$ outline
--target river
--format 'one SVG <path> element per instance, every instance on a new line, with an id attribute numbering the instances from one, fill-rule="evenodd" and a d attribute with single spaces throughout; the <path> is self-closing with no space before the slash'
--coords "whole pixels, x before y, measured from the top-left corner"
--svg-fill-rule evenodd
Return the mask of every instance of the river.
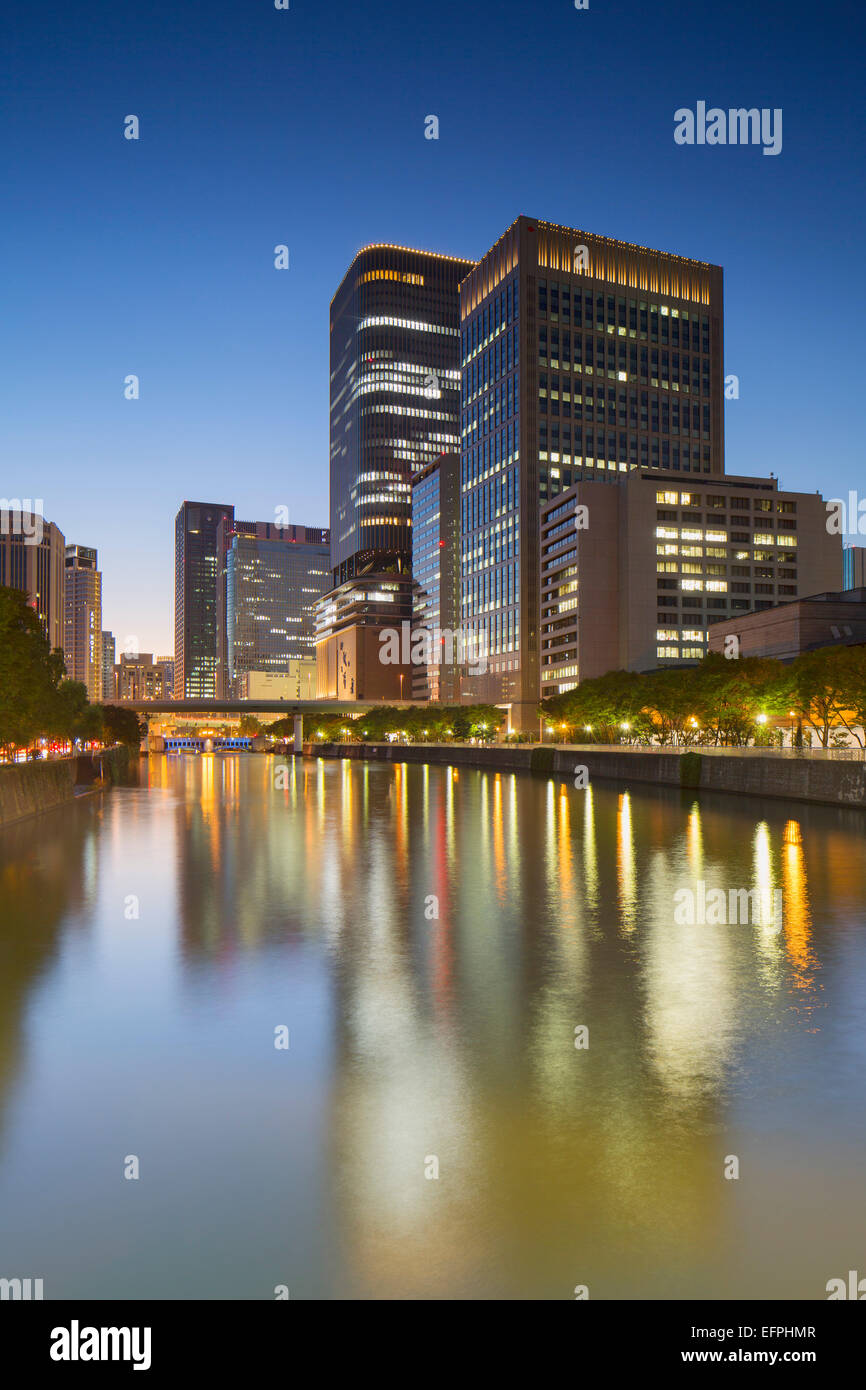
<path id="1" fill-rule="evenodd" d="M 149 759 L 136 786 L 119 787 L 0 833 L 0 1276 L 43 1278 L 45 1298 L 297 1299 L 390 1298 L 613 1298 L 824 1298 L 828 1279 L 866 1270 L 866 1043 L 864 1039 L 866 844 L 862 812 L 605 783 L 580 788 L 536 775 L 326 760 L 192 755 Z M 675 893 L 696 887 L 782 892 L 783 922 L 678 922 Z"/>

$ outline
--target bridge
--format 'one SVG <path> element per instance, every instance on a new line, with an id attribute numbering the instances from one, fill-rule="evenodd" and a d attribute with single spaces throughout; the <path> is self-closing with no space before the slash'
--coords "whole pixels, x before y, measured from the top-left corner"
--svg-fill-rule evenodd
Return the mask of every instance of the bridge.
<path id="1" fill-rule="evenodd" d="M 334 714 L 352 717 L 385 707 L 407 710 L 427 708 L 428 702 L 415 700 L 373 701 L 323 699 L 319 700 L 286 699 L 276 700 L 227 700 L 187 698 L 178 700 L 162 700 L 109 702 L 122 709 L 131 709 L 144 718 L 147 725 L 147 744 L 152 734 L 160 734 L 159 725 L 190 721 L 209 722 L 220 716 L 238 717 L 245 715 L 293 719 L 293 748 L 297 754 L 303 750 L 303 715 L 308 714 Z"/>

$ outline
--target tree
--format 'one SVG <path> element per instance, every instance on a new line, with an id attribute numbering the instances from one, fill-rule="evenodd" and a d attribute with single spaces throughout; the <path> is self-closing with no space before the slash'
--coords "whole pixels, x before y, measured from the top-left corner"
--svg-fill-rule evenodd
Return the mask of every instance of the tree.
<path id="1" fill-rule="evenodd" d="M 145 728 L 136 711 L 119 705 L 105 705 L 102 710 L 105 738 L 106 743 L 121 743 L 138 750 Z"/>
<path id="2" fill-rule="evenodd" d="M 793 706 L 802 719 L 817 731 L 822 746 L 826 748 L 830 743 L 830 730 L 834 721 L 840 719 L 845 703 L 845 680 L 847 647 L 833 646 L 805 652 L 798 656 L 792 666 L 793 682 Z"/>
<path id="3" fill-rule="evenodd" d="M 70 680 L 63 680 L 56 689 L 50 703 L 44 727 L 45 731 L 59 738 L 72 742 L 81 735 L 81 729 L 88 706 L 87 688 L 84 683 Z"/>
<path id="4" fill-rule="evenodd" d="M 64 670 L 63 655 L 59 650 L 51 651 L 38 616 L 29 604 L 26 595 L 16 589 L 0 585 L 0 743 L 7 758 L 13 756 L 15 748 L 25 747 L 43 730 Z"/>

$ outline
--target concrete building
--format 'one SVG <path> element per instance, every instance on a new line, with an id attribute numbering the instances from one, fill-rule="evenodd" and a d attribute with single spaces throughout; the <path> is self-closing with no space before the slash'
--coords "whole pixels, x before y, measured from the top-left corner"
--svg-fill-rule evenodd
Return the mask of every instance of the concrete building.
<path id="1" fill-rule="evenodd" d="M 103 630 L 101 634 L 102 666 L 102 700 L 112 701 L 115 697 L 114 670 L 116 662 L 116 641 L 112 632 Z"/>
<path id="2" fill-rule="evenodd" d="M 843 568 L 842 586 L 843 590 L 859 589 L 866 587 L 866 547 L 852 546 L 844 547 L 842 554 Z"/>
<path id="3" fill-rule="evenodd" d="M 866 644 L 866 586 L 849 590 L 819 593 L 752 613 L 739 615 L 711 625 L 708 634 L 709 651 L 724 652 L 731 649 L 731 636 L 735 637 L 739 657 L 770 657 L 787 662 L 804 652 L 830 646 Z"/>
<path id="4" fill-rule="evenodd" d="M 314 615 L 317 667 L 317 698 L 330 698 L 367 700 L 411 698 L 412 670 L 409 641 L 412 594 L 409 572 L 398 575 L 360 577 L 333 590 L 316 603 Z"/>
<path id="5" fill-rule="evenodd" d="M 413 699 L 450 703 L 458 698 L 460 674 L 460 562 L 459 539 L 460 509 L 460 454 L 446 453 L 413 476 L 411 497 L 413 606 L 412 630 L 428 633 L 427 652 L 429 660 L 413 663 L 411 694 Z"/>
<path id="6" fill-rule="evenodd" d="M 17 589 L 27 595 L 30 605 L 38 615 L 52 650 L 64 650 L 65 601 L 65 537 L 58 527 L 16 499 L 0 499 L 0 585 Z"/>
<path id="7" fill-rule="evenodd" d="M 67 678 L 85 684 L 90 703 L 99 703 L 103 696 L 102 617 L 102 577 L 98 567 L 97 549 L 79 545 L 66 545 L 65 570 L 64 652 Z"/>
<path id="8" fill-rule="evenodd" d="M 317 698 L 317 662 L 313 659 L 289 661 L 287 670 L 281 674 L 267 671 L 247 671 L 237 679 L 236 698 L 244 700 L 262 700 L 266 701 L 285 700 L 304 700 Z"/>
<path id="9" fill-rule="evenodd" d="M 489 655 L 487 673 L 463 682 L 463 697 L 511 703 L 515 727 L 534 729 L 541 673 L 539 562 L 540 515 L 543 504 L 582 479 L 614 481 L 631 470 L 675 474 L 684 485 L 697 477 L 702 485 L 724 472 L 723 278 L 721 267 L 520 216 L 462 282 L 460 289 L 462 391 L 461 564 L 462 625 L 483 630 Z"/>
<path id="10" fill-rule="evenodd" d="M 826 531 L 826 504 L 820 495 L 780 491 L 777 479 L 714 475 L 689 482 L 680 474 L 644 472 L 635 468 L 616 484 L 582 481 L 543 505 L 541 519 L 540 571 L 541 693 L 546 697 L 613 669 L 642 671 L 697 662 L 706 653 L 708 629 L 723 620 L 734 633 L 745 614 L 762 611 L 827 589 L 841 566 L 841 538 Z"/>
<path id="11" fill-rule="evenodd" d="M 172 698 L 172 661 L 162 659 L 154 660 L 154 653 L 138 653 L 133 655 L 122 653 L 119 663 L 115 664 L 114 673 L 115 698 L 120 701 L 160 700 Z"/>
<path id="12" fill-rule="evenodd" d="M 295 525 L 282 527 L 262 522 L 242 522 L 229 517 L 218 527 L 217 544 L 219 563 L 217 643 L 219 657 L 217 691 L 221 698 L 243 698 L 240 693 L 248 673 L 292 674 L 300 662 L 315 669 L 313 605 L 331 586 L 329 529 Z"/>
<path id="13" fill-rule="evenodd" d="M 217 544 L 217 530 L 221 521 L 234 518 L 234 508 L 230 505 L 185 501 L 178 511 L 175 522 L 175 639 L 174 672 L 175 688 L 178 698 L 214 698 L 217 692 L 218 665 L 217 624 L 219 558 Z"/>

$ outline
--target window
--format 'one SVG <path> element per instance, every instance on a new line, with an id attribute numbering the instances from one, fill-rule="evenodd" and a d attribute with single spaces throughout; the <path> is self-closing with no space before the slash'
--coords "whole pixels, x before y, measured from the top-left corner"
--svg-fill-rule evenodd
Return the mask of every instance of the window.
<path id="1" fill-rule="evenodd" d="M 726 533 L 722 531 L 714 531 L 706 530 L 705 537 L 708 542 L 724 542 L 728 539 Z"/>
<path id="2" fill-rule="evenodd" d="M 720 580 L 708 580 L 706 582 L 706 587 L 707 591 L 720 592 L 726 592 L 728 587 L 727 582 Z"/>
<path id="3" fill-rule="evenodd" d="M 680 640 L 678 630 L 674 629 L 657 629 L 657 642 L 672 642 Z"/>
<path id="4" fill-rule="evenodd" d="M 704 586 L 703 584 L 703 580 L 693 579 L 683 579 L 681 582 L 682 591 L 702 591 Z"/>
<path id="5" fill-rule="evenodd" d="M 657 491 L 656 496 L 656 504 L 677 505 L 677 493 L 668 491 Z"/>
<path id="6" fill-rule="evenodd" d="M 757 546 L 768 545 L 773 545 L 775 542 L 775 537 L 773 533 L 758 533 L 753 536 L 753 544 Z"/>
<path id="7" fill-rule="evenodd" d="M 678 646 L 657 646 L 657 659 L 678 659 L 680 654 Z"/>

